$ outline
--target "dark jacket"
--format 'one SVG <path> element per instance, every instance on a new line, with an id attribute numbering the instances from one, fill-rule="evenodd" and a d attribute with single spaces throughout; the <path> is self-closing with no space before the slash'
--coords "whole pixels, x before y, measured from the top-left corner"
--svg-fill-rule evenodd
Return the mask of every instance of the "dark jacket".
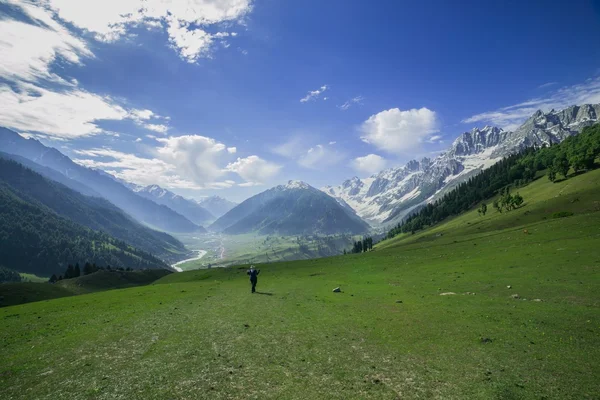
<path id="1" fill-rule="evenodd" d="M 253 270 L 248 270 L 246 274 L 250 276 L 250 280 L 253 281 L 257 280 L 257 277 L 260 272 L 260 271 L 255 269 Z"/>

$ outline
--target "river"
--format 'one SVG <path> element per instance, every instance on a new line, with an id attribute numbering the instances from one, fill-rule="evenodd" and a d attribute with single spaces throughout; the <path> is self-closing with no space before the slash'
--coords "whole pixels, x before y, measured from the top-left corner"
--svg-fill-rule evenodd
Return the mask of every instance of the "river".
<path id="1" fill-rule="evenodd" d="M 203 250 L 193 250 L 198 253 L 196 257 L 191 258 L 183 260 L 171 265 L 176 271 L 180 272 L 184 271 L 182 269 L 177 266 L 191 261 L 199 260 L 207 254 L 207 251 Z"/>

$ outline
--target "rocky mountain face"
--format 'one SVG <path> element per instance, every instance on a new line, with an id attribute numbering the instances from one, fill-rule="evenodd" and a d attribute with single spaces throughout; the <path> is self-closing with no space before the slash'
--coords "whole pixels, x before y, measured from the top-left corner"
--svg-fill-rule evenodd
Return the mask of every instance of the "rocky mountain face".
<path id="1" fill-rule="evenodd" d="M 335 187 L 329 186 L 321 189 L 340 203 L 350 207 L 361 217 L 375 226 L 395 224 L 417 207 L 436 199 L 470 177 L 489 167 L 508 155 L 528 147 L 547 145 L 560 142 L 566 138 L 580 132 L 585 127 L 600 121 L 600 104 L 580 106 L 572 106 L 560 111 L 553 110 L 547 113 L 538 111 L 514 131 L 510 132 L 494 127 L 475 128 L 460 135 L 453 143 L 447 151 L 432 159 L 426 158 L 410 161 L 404 166 L 385 170 L 366 179 L 352 178 Z"/>
<path id="2" fill-rule="evenodd" d="M 208 211 L 194 201 L 185 198 L 161 187 L 157 185 L 151 185 L 144 187 L 137 187 L 133 189 L 139 195 L 162 205 L 166 206 L 187 218 L 189 220 L 196 224 L 201 225 L 214 221 L 215 217 Z"/>
<path id="3" fill-rule="evenodd" d="M 341 205 L 333 198 L 303 182 L 297 181 L 290 181 L 285 185 L 280 185 L 251 197 L 229 211 L 208 228 L 211 230 L 231 234 L 239 234 L 253 232 L 264 234 L 298 235 L 307 234 L 327 234 L 345 233 L 358 234 L 367 232 L 369 228 L 368 224 L 361 220 L 352 210 Z"/>
<path id="4" fill-rule="evenodd" d="M 211 196 L 196 201 L 199 205 L 211 213 L 214 217 L 218 218 L 220 217 L 232 209 L 238 204 L 230 201 L 219 196 Z"/>

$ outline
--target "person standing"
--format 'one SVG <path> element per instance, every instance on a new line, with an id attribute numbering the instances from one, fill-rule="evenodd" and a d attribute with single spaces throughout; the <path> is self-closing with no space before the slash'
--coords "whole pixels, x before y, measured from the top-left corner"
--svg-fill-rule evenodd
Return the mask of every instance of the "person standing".
<path id="1" fill-rule="evenodd" d="M 247 276 L 248 274 L 250 276 L 250 280 L 252 287 L 251 292 L 253 293 L 256 291 L 257 279 L 258 274 L 259 276 L 260 270 L 255 269 L 255 268 L 252 264 L 250 268 L 247 272 Z"/>

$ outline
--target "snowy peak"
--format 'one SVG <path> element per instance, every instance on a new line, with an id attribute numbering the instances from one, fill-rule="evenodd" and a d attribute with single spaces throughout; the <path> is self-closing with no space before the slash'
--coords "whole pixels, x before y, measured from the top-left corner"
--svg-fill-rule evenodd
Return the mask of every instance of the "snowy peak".
<path id="1" fill-rule="evenodd" d="M 287 184 L 278 186 L 278 188 L 285 190 L 305 189 L 309 189 L 312 187 L 306 183 L 302 181 L 293 180 L 289 180 Z"/>
<path id="2" fill-rule="evenodd" d="M 469 132 L 465 132 L 456 139 L 448 153 L 452 156 L 465 156 L 480 153 L 491 147 L 498 145 L 506 137 L 505 132 L 501 128 L 489 126 L 485 126 L 484 128 L 474 128 Z"/>
<path id="3" fill-rule="evenodd" d="M 160 198 L 165 196 L 168 195 L 168 197 L 172 198 L 176 196 L 175 194 L 164 189 L 157 185 L 150 185 L 148 186 L 139 188 L 134 190 L 135 191 L 139 193 L 139 192 L 143 192 L 148 193 L 154 196 L 155 197 Z"/>

